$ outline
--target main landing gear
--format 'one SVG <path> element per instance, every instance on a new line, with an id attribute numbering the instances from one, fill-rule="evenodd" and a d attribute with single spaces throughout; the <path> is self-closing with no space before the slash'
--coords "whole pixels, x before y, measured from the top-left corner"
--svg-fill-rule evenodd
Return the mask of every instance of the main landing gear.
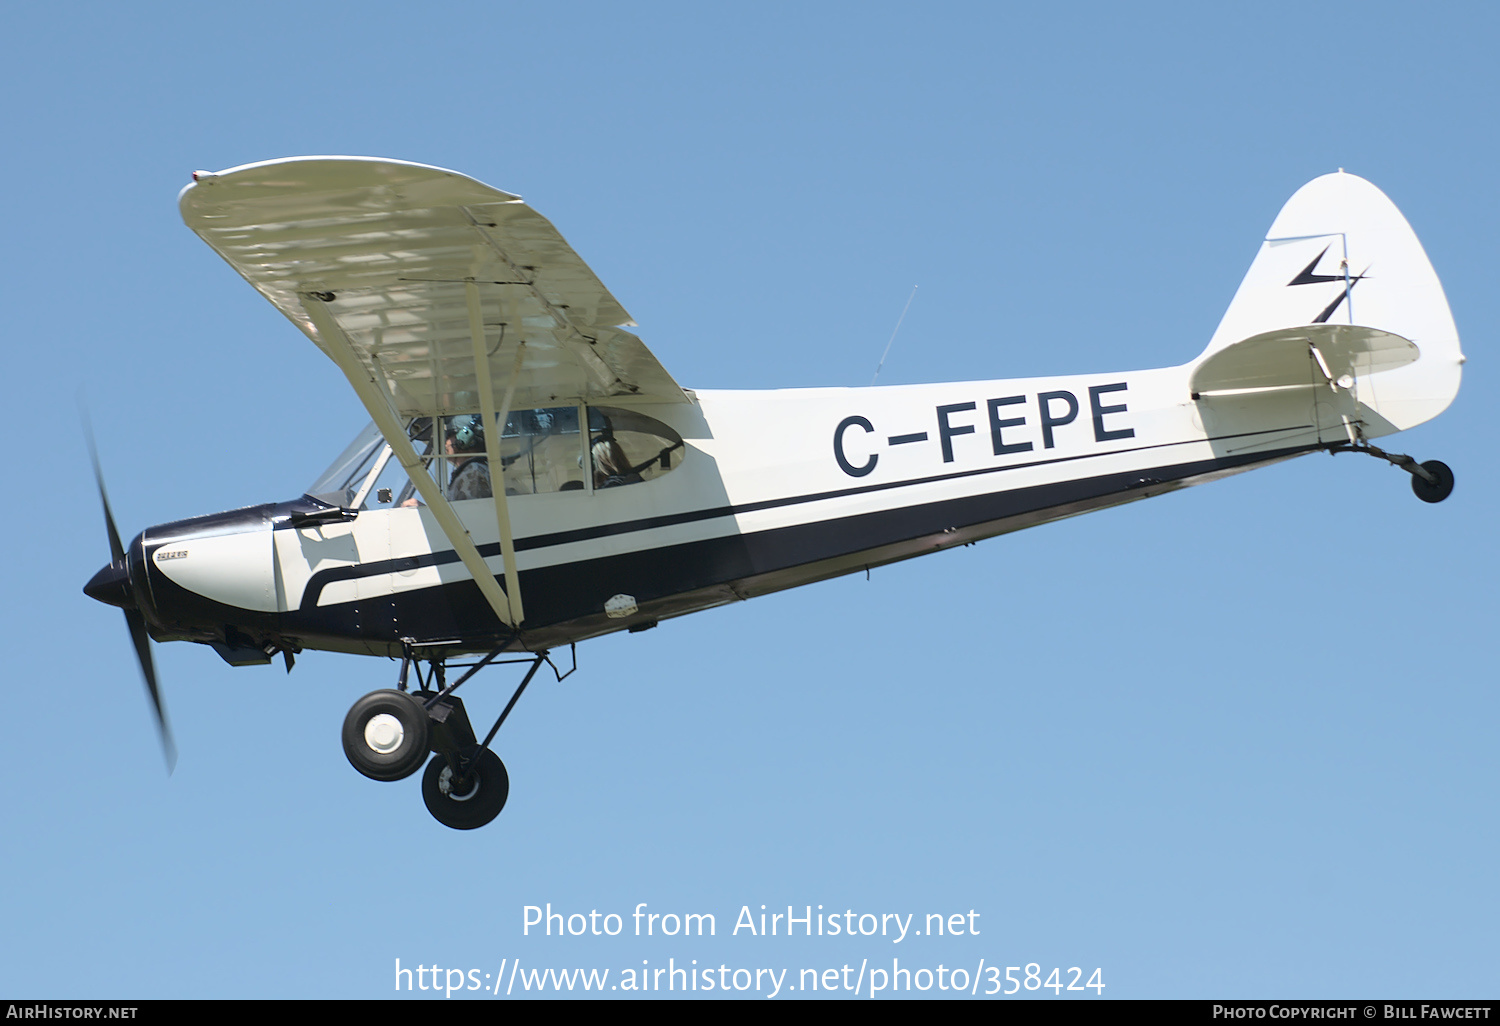
<path id="1" fill-rule="evenodd" d="M 1361 452 L 1383 460 L 1408 472 L 1411 476 L 1411 486 L 1415 495 L 1424 502 L 1433 503 L 1441 502 L 1451 495 L 1454 487 L 1454 474 L 1447 465 L 1437 460 L 1418 463 L 1412 456 L 1388 453 L 1367 442 L 1361 441 L 1355 444 L 1333 446 L 1330 452 Z"/>
<path id="2" fill-rule="evenodd" d="M 342 741 L 346 757 L 358 772 L 374 780 L 393 781 L 410 777 L 427 761 L 421 792 L 428 810 L 442 825 L 461 830 L 474 829 L 490 823 L 504 808 L 509 794 L 509 775 L 501 759 L 488 746 L 543 663 L 551 667 L 559 682 L 576 671 L 576 650 L 571 670 L 561 673 L 545 651 L 518 659 L 496 659 L 516 639 L 512 636 L 475 664 L 462 664 L 466 670 L 452 685 L 444 683 L 448 664 L 440 646 L 407 642 L 397 688 L 375 691 L 361 698 L 350 710 L 343 725 Z M 462 701 L 453 692 L 486 665 L 530 663 L 528 671 L 482 743 L 477 740 Z M 418 691 L 407 691 L 408 678 L 415 667 Z M 424 679 L 421 663 L 424 659 L 429 665 Z"/>

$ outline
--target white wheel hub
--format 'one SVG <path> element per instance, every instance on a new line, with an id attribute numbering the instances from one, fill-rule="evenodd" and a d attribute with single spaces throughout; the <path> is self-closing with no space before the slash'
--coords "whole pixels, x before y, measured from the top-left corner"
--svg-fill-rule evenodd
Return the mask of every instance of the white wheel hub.
<path id="1" fill-rule="evenodd" d="M 369 748 L 382 755 L 389 754 L 397 750 L 404 740 L 404 729 L 399 719 L 389 713 L 381 713 L 369 718 L 364 729 L 364 738 Z"/>
<path id="2" fill-rule="evenodd" d="M 461 795 L 452 792 L 453 776 L 451 767 L 445 767 L 441 772 L 438 781 L 438 790 L 452 801 L 466 801 L 472 798 L 477 793 L 479 781 L 477 777 L 470 782 L 469 790 Z"/>

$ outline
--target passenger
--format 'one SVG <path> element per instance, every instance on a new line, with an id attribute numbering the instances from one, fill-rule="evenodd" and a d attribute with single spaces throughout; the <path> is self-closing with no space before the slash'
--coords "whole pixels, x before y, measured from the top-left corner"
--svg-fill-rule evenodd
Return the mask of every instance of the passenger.
<path id="1" fill-rule="evenodd" d="M 640 483 L 644 479 L 633 470 L 622 448 L 612 435 L 605 435 L 595 442 L 592 448 L 592 458 L 594 469 L 594 485 L 596 490 L 628 484 Z"/>

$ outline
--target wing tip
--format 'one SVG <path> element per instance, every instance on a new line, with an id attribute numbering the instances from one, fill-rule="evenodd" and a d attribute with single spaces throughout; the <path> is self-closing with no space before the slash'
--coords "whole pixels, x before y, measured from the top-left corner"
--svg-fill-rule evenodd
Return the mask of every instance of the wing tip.
<path id="1" fill-rule="evenodd" d="M 494 194 L 488 201 L 521 202 L 522 196 L 489 185 L 460 172 L 434 165 L 385 157 L 346 155 L 305 155 L 270 159 L 243 164 L 216 171 L 196 170 L 191 173 L 191 181 L 179 192 L 179 203 L 186 214 L 190 197 L 200 186 L 221 186 L 227 184 L 250 184 L 305 188 L 312 177 L 366 179 L 350 183 L 354 185 L 388 185 L 392 182 L 378 180 L 381 175 L 415 181 L 424 178 L 442 176 L 468 183 Z M 306 173 L 281 181 L 275 181 L 276 172 L 298 167 Z"/>

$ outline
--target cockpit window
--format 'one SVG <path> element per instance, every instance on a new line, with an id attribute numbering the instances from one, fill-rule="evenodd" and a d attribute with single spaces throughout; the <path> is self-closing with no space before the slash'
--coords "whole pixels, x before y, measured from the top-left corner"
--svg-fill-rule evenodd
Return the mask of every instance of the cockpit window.
<path id="1" fill-rule="evenodd" d="M 571 406 L 514 411 L 508 416 L 499 444 L 506 495 L 538 494 L 584 488 L 583 473 L 583 444 L 579 434 L 579 407 Z"/>
<path id="2" fill-rule="evenodd" d="M 631 410 L 589 407 L 590 449 L 593 489 L 599 490 L 648 481 L 670 470 L 680 458 L 683 442 L 676 432 L 661 422 Z"/>
<path id="3" fill-rule="evenodd" d="M 366 508 L 400 502 L 395 493 L 403 492 L 402 498 L 409 497 L 415 490 L 372 421 L 355 438 L 345 450 L 305 491 L 310 497 L 345 508 Z M 408 423 L 408 434 L 417 453 L 429 464 L 432 456 L 430 418 L 416 418 Z"/>
<path id="4" fill-rule="evenodd" d="M 496 439 L 506 496 L 572 491 L 588 493 L 651 480 L 670 470 L 680 458 L 683 443 L 675 431 L 659 421 L 628 409 L 568 406 L 512 411 Z M 408 422 L 408 436 L 418 457 L 450 501 L 492 497 L 493 475 L 488 456 L 489 444 L 481 415 L 463 414 L 439 419 L 440 427 L 435 440 L 431 418 L 419 417 Z M 373 424 L 368 425 L 307 491 L 314 498 L 347 508 L 395 507 L 415 500 L 415 488 Z M 579 432 L 580 415 L 586 410 L 587 432 Z"/>
<path id="5" fill-rule="evenodd" d="M 375 424 L 371 422 L 355 438 L 344 451 L 306 490 L 306 494 L 330 504 L 348 508 L 370 471 L 374 460 L 385 446 L 384 440 Z"/>

